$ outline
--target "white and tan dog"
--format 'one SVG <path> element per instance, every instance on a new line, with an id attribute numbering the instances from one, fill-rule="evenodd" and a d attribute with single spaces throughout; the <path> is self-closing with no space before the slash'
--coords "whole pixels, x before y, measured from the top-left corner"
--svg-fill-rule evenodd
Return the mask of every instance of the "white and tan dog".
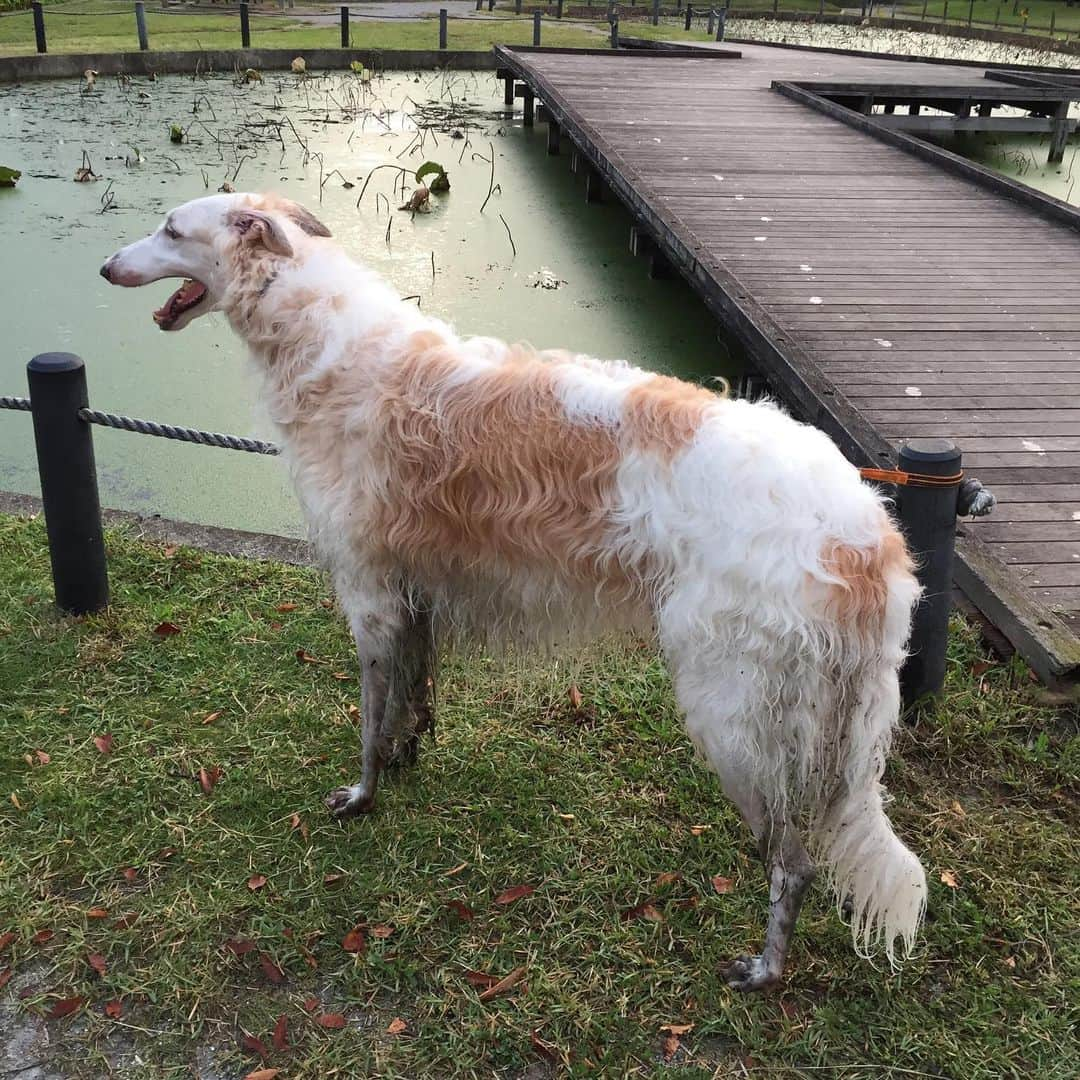
<path id="1" fill-rule="evenodd" d="M 918 588 L 901 538 L 876 495 L 825 436 L 768 405 L 725 400 L 705 390 L 619 363 L 456 335 L 449 326 L 422 313 L 339 249 L 312 214 L 285 199 L 234 193 L 198 199 L 174 210 L 154 234 L 117 252 L 101 270 L 108 281 L 131 287 L 170 277 L 188 279 L 153 317 L 164 330 L 179 330 L 205 312 L 221 310 L 250 349 L 318 550 L 325 560 L 356 640 L 363 681 L 363 747 L 361 779 L 326 799 L 334 815 L 371 810 L 380 773 L 400 741 L 410 749 L 425 718 L 434 637 L 446 629 L 504 643 L 559 642 L 621 628 L 647 630 L 662 646 L 690 736 L 757 838 L 772 887 L 764 953 L 735 960 L 726 976 L 738 989 L 760 989 L 778 980 L 815 858 L 823 862 L 838 899 L 850 902 L 857 949 L 910 950 L 924 910 L 926 883 L 919 861 L 896 837 L 884 812 L 880 780 L 899 712 L 898 675 Z"/>

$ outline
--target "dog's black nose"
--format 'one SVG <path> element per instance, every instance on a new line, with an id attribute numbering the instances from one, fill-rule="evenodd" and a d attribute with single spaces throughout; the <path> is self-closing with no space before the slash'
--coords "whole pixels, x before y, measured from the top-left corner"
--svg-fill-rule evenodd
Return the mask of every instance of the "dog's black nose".
<path id="1" fill-rule="evenodd" d="M 100 269 L 100 275 L 108 281 L 111 281 L 110 263 L 107 261 Z"/>

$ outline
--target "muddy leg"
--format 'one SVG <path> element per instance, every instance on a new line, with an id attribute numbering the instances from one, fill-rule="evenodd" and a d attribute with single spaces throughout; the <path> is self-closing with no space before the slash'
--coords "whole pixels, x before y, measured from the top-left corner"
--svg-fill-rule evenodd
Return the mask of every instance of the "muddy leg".
<path id="1" fill-rule="evenodd" d="M 792 822 L 784 821 L 771 824 L 764 799 L 743 774 L 721 763 L 716 769 L 725 792 L 734 803 L 753 833 L 770 879 L 770 905 L 765 946 L 762 954 L 757 956 L 740 956 L 722 973 L 729 986 L 742 991 L 762 990 L 774 985 L 782 975 L 792 932 L 806 892 L 815 875 L 815 870 Z"/>
<path id="2" fill-rule="evenodd" d="M 393 643 L 392 638 L 390 644 L 378 651 L 358 645 L 358 654 L 362 675 L 361 702 L 362 730 L 362 757 L 361 776 L 358 783 L 334 790 L 324 800 L 334 817 L 343 818 L 369 812 L 373 809 L 379 776 L 389 755 L 390 744 L 383 736 L 384 715 L 386 710 Z"/>
<path id="3" fill-rule="evenodd" d="M 417 610 L 411 614 L 391 676 L 391 684 L 382 729 L 384 737 L 393 741 L 393 753 L 389 764 L 414 765 L 419 755 L 420 736 L 427 731 L 434 733 L 434 715 L 431 698 L 435 651 L 430 612 Z"/>
<path id="4" fill-rule="evenodd" d="M 739 956 L 723 974 L 729 986 L 744 992 L 765 989 L 777 983 L 782 975 L 791 937 L 805 894 L 815 875 L 815 869 L 791 820 L 778 824 L 768 838 L 765 861 L 770 880 L 770 905 L 765 945 L 761 956 Z"/>

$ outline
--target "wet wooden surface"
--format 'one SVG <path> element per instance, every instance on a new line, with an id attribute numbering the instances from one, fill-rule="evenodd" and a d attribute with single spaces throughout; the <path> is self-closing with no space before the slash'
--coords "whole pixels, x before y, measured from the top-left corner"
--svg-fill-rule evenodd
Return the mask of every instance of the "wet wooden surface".
<path id="1" fill-rule="evenodd" d="M 637 199 L 673 237 L 696 254 L 699 292 L 703 266 L 737 303 L 753 303 L 779 351 L 799 349 L 836 395 L 891 444 L 918 436 L 952 436 L 962 445 L 965 468 L 993 489 L 1000 502 L 992 517 L 965 526 L 1032 596 L 1073 622 L 1080 604 L 1080 235 L 1066 226 L 771 91 L 773 80 L 898 83 L 943 86 L 985 85 L 982 68 L 878 60 L 741 45 L 742 60 L 694 59 L 637 52 L 629 56 L 512 51 L 517 73 L 535 86 L 546 85 L 572 132 L 590 142 Z M 1062 168 L 1069 169 L 1074 146 L 1069 144 Z"/>

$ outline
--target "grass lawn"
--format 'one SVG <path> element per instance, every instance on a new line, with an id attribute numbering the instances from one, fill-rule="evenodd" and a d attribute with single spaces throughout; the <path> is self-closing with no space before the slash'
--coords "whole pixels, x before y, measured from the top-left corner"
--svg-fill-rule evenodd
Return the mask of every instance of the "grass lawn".
<path id="1" fill-rule="evenodd" d="M 973 23 L 992 27 L 997 19 L 1002 28 L 1019 28 L 1023 21 L 1020 12 L 1027 11 L 1029 15 L 1028 26 L 1030 31 L 1047 32 L 1052 12 L 1055 17 L 1055 27 L 1057 31 L 1080 31 L 1080 6 L 1069 7 L 1056 0 L 1025 0 L 1017 5 L 1010 0 L 1000 3 L 996 0 L 976 0 L 973 7 Z M 969 0 L 950 0 L 948 6 L 949 22 L 968 22 Z M 930 0 L 926 7 L 927 17 L 940 21 L 944 11 L 944 0 Z M 922 2 L 900 4 L 898 9 L 910 15 L 920 15 L 923 9 Z M 892 9 L 889 4 L 881 4 L 876 13 L 886 18 Z"/>
<path id="2" fill-rule="evenodd" d="M 65 11 L 44 10 L 48 48 L 53 53 L 138 51 L 138 42 L 132 5 L 109 5 L 107 0 L 81 0 L 64 6 Z M 180 50 L 241 48 L 239 18 L 236 13 L 224 14 L 164 15 L 147 12 L 149 42 L 152 50 Z M 436 49 L 438 44 L 438 18 L 411 21 L 379 21 L 354 19 L 351 24 L 351 43 L 356 49 Z M 532 17 L 517 19 L 510 16 L 498 19 L 453 19 L 448 26 L 448 48 L 455 50 L 489 50 L 493 44 L 532 44 Z M 305 49 L 318 47 L 331 48 L 341 44 L 338 25 L 313 26 L 282 18 L 251 15 L 252 47 Z M 0 17 L 0 55 L 23 55 L 36 51 L 31 15 L 27 12 L 19 17 Z M 579 25 L 560 25 L 554 19 L 545 21 L 541 36 L 544 45 L 605 47 L 607 37 Z M 79 12 L 100 12 L 111 7 L 117 14 L 84 14 Z"/>
<path id="3" fill-rule="evenodd" d="M 723 962 L 762 938 L 768 895 L 747 834 L 684 738 L 662 669 L 650 648 L 628 646 L 545 667 L 475 658 L 450 661 L 439 688 L 439 741 L 425 746 L 419 767 L 390 776 L 375 815 L 342 825 L 327 819 L 321 796 L 358 770 L 357 683 L 350 641 L 319 573 L 148 545 L 114 531 L 108 538 L 114 603 L 105 614 L 73 621 L 53 612 L 43 523 L 0 517 L 0 1047 L 0 1066 L 26 1066 L 9 1048 L 36 1039 L 49 1074 L 236 1077 L 260 1068 L 281 1068 L 280 1077 L 605 1077 L 820 1076 L 1075 1077 L 1076 1072 L 1078 826 L 1076 717 L 1041 704 L 1023 665 L 995 663 L 962 623 L 953 632 L 948 694 L 938 719 L 904 733 L 890 771 L 893 822 L 924 861 L 931 887 L 929 919 L 918 955 L 896 974 L 858 960 L 826 896 L 814 892 L 799 923 L 785 987 L 772 997 L 737 997 L 716 975 Z M 483 980 L 524 969 L 515 986 L 482 1001 Z M 664 1023 L 694 1027 L 665 1046 Z M 536 891 L 507 903 L 501 894 L 524 884 Z M 289 1048 L 274 1048 L 274 1025 L 283 1024 Z M 732 879 L 721 895 L 712 875 Z"/>

